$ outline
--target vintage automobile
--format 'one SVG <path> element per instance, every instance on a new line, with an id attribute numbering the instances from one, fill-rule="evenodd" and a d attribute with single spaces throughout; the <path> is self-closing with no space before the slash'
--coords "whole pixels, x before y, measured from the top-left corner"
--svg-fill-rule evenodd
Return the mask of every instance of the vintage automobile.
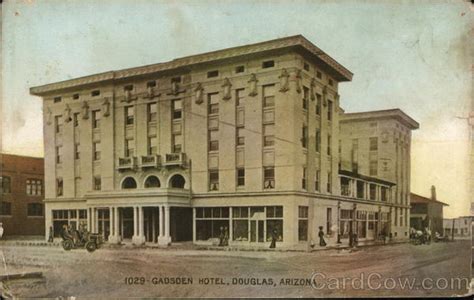
<path id="1" fill-rule="evenodd" d="M 62 233 L 63 242 L 62 240 L 62 246 L 64 250 L 68 251 L 72 249 L 85 248 L 88 252 L 92 252 L 99 248 L 103 242 L 103 238 L 101 234 L 93 233 L 86 231 L 82 233 L 77 230 L 70 230 Z"/>

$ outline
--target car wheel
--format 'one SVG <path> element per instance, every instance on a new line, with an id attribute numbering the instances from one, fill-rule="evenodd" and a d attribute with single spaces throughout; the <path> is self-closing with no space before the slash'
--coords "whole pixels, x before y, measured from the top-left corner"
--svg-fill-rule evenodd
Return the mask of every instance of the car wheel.
<path id="1" fill-rule="evenodd" d="M 94 252 L 97 248 L 97 246 L 95 242 L 90 241 L 88 242 L 87 242 L 85 246 L 87 251 L 90 252 Z"/>
<path id="2" fill-rule="evenodd" d="M 70 240 L 64 240 L 63 242 L 62 240 L 62 245 L 63 249 L 67 251 L 71 250 L 74 246 L 72 241 Z"/>

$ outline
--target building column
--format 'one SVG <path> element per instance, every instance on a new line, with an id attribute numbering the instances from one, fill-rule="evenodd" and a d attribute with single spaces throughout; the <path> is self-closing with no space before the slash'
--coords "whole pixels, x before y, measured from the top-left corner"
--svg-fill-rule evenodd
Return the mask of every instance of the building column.
<path id="1" fill-rule="evenodd" d="M 114 221 L 113 222 L 114 216 L 114 214 L 113 207 L 109 207 L 109 229 L 110 227 L 108 241 L 111 241 L 112 237 L 112 236 L 116 235 L 114 233 L 114 225 L 113 227 Z"/>
<path id="2" fill-rule="evenodd" d="M 111 208 L 110 221 L 111 235 L 109 238 L 109 242 L 112 243 L 120 243 L 121 239 L 121 237 L 119 233 L 119 208 L 117 207 L 113 207 Z"/>
<path id="3" fill-rule="evenodd" d="M 159 244 L 168 246 L 171 242 L 170 231 L 170 208 L 167 204 L 166 206 L 162 207 L 164 216 L 163 220 L 164 221 L 159 223 L 163 224 L 163 229 L 160 228 L 160 233 L 164 233 L 163 234 L 159 239 Z"/>
<path id="4" fill-rule="evenodd" d="M 139 236 L 145 240 L 144 227 L 144 207 L 140 207 L 138 208 L 139 210 Z"/>
<path id="5" fill-rule="evenodd" d="M 141 245 L 145 243 L 145 237 L 143 234 L 144 230 L 143 225 L 144 225 L 143 214 L 143 207 L 139 206 L 141 207 L 134 207 L 134 235 L 132 238 L 132 243 L 136 245 Z"/>
<path id="6" fill-rule="evenodd" d="M 233 211 L 232 212 L 232 207 L 229 207 L 229 225 L 228 238 L 229 246 L 232 243 L 233 239 L 233 219 L 232 215 Z M 193 225 L 193 234 L 195 234 L 195 230 Z M 195 215 L 193 215 L 193 220 L 195 219 Z M 194 209 L 193 210 L 195 213 Z M 194 242 L 194 239 L 193 240 Z"/>
<path id="7" fill-rule="evenodd" d="M 91 208 L 87 208 L 87 230 L 90 232 L 92 232 L 91 215 L 92 214 L 91 210 L 92 210 Z"/>
<path id="8" fill-rule="evenodd" d="M 99 229 L 98 210 L 99 209 L 95 208 L 93 210 L 93 217 L 94 231 L 98 233 Z"/>

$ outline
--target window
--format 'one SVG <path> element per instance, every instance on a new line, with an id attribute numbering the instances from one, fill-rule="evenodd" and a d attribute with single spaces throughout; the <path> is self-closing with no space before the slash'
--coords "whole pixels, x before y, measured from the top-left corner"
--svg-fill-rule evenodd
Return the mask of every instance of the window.
<path id="1" fill-rule="evenodd" d="M 267 85 L 263 86 L 263 106 L 266 107 L 272 107 L 274 106 L 275 94 L 275 85 Z"/>
<path id="2" fill-rule="evenodd" d="M 57 164 L 61 164 L 62 162 L 62 146 L 56 146 L 56 162 Z"/>
<path id="3" fill-rule="evenodd" d="M 333 86 L 333 80 L 329 78 L 328 80 L 328 84 L 331 86 Z"/>
<path id="4" fill-rule="evenodd" d="M 332 139 L 331 135 L 328 135 L 327 140 L 327 155 L 331 155 L 332 151 L 331 149 L 332 149 L 331 147 Z"/>
<path id="5" fill-rule="evenodd" d="M 307 241 L 308 237 L 308 207 L 306 206 L 299 206 L 298 209 L 298 240 L 301 241 Z"/>
<path id="6" fill-rule="evenodd" d="M 378 138 L 376 137 L 372 137 L 369 139 L 370 147 L 370 151 L 377 151 L 378 149 Z"/>
<path id="7" fill-rule="evenodd" d="M 196 210 L 196 240 L 207 240 L 211 238 L 219 238 L 220 235 L 224 233 L 224 234 L 229 235 L 229 207 L 197 207 Z M 234 234 L 236 231 L 235 227 L 233 230 Z"/>
<path id="8" fill-rule="evenodd" d="M 100 128 L 100 124 L 101 114 L 100 110 L 95 110 L 93 111 L 92 112 L 92 125 L 94 129 L 99 128 Z"/>
<path id="9" fill-rule="evenodd" d="M 100 142 L 94 142 L 93 145 L 93 158 L 96 162 L 97 161 L 101 159 L 101 151 Z"/>
<path id="10" fill-rule="evenodd" d="M 308 109 L 309 97 L 309 90 L 308 88 L 304 86 L 303 89 L 303 93 L 302 106 L 304 110 L 306 110 Z"/>
<path id="11" fill-rule="evenodd" d="M 378 174 L 378 161 L 376 160 L 371 160 L 369 163 L 369 172 L 370 176 L 377 176 Z"/>
<path id="12" fill-rule="evenodd" d="M 156 122 L 157 120 L 157 104 L 156 102 L 154 103 L 149 103 L 147 106 L 148 122 Z"/>
<path id="13" fill-rule="evenodd" d="M 135 189 L 137 188 L 137 184 L 134 178 L 132 177 L 127 177 L 123 180 L 122 185 L 122 189 Z"/>
<path id="14" fill-rule="evenodd" d="M 91 92 L 91 96 L 93 97 L 101 95 L 100 94 L 100 90 L 95 90 Z"/>
<path id="15" fill-rule="evenodd" d="M 283 206 L 266 206 L 266 215 L 267 219 L 266 221 L 267 225 L 266 232 L 266 238 L 267 242 L 271 241 L 273 232 L 276 232 L 277 236 L 277 241 L 283 241 Z M 256 211 L 259 207 L 251 207 L 251 213 L 252 215 L 252 210 Z M 252 236 L 251 239 L 252 242 Z"/>
<path id="16" fill-rule="evenodd" d="M 328 121 L 331 121 L 333 116 L 333 105 L 332 101 L 329 100 L 327 101 L 328 105 L 328 116 L 327 114 Z"/>
<path id="17" fill-rule="evenodd" d="M 210 170 L 209 173 L 209 190 L 212 191 L 218 191 L 219 189 L 219 171 L 217 170 Z"/>
<path id="18" fill-rule="evenodd" d="M 369 184 L 369 199 L 372 200 L 376 200 L 376 185 L 374 184 Z"/>
<path id="19" fill-rule="evenodd" d="M 326 226 L 326 232 L 328 235 L 332 235 L 332 208 L 327 208 Z"/>
<path id="20" fill-rule="evenodd" d="M 6 176 L 0 176 L 0 193 L 11 193 L 11 181 L 10 177 Z"/>
<path id="21" fill-rule="evenodd" d="M 96 190 L 101 190 L 101 177 L 99 176 L 94 176 L 93 183 L 94 183 L 93 185 L 93 189 Z"/>
<path id="22" fill-rule="evenodd" d="M 133 125 L 134 123 L 134 107 L 132 106 L 126 106 L 125 109 L 125 124 L 128 125 Z"/>
<path id="23" fill-rule="evenodd" d="M 245 186 L 245 170 L 244 168 L 240 168 L 238 169 L 237 170 L 237 186 L 240 187 Z"/>
<path id="24" fill-rule="evenodd" d="M 153 155 L 157 153 L 157 138 L 155 137 L 148 137 L 148 155 Z"/>
<path id="25" fill-rule="evenodd" d="M 302 189 L 306 190 L 307 188 L 307 170 L 304 166 L 302 174 Z"/>
<path id="26" fill-rule="evenodd" d="M 319 115 L 321 114 L 321 107 L 322 99 L 322 95 L 318 94 L 316 94 L 316 114 Z"/>
<path id="27" fill-rule="evenodd" d="M 128 85 L 124 86 L 124 91 L 132 91 L 134 87 L 133 85 Z"/>
<path id="28" fill-rule="evenodd" d="M 176 174 L 175 176 L 174 174 L 170 180 L 170 186 L 173 188 L 177 188 L 184 189 L 185 185 L 185 180 L 183 176 L 179 174 Z"/>
<path id="29" fill-rule="evenodd" d="M 356 184 L 356 192 L 357 198 L 364 198 L 365 191 L 364 190 L 365 185 L 364 182 L 358 180 Z"/>
<path id="30" fill-rule="evenodd" d="M 243 66 L 237 66 L 235 70 L 235 73 L 243 73 L 245 71 L 245 67 Z"/>
<path id="31" fill-rule="evenodd" d="M 236 141 L 238 146 L 244 145 L 245 143 L 244 129 L 243 127 L 239 127 L 236 129 L 237 133 L 237 141 Z"/>
<path id="32" fill-rule="evenodd" d="M 303 148 L 307 148 L 308 140 L 308 128 L 307 126 L 303 126 L 302 129 L 302 136 L 301 140 L 302 146 Z"/>
<path id="33" fill-rule="evenodd" d="M 271 189 L 275 188 L 275 178 L 274 167 L 265 167 L 264 170 L 264 189 Z"/>
<path id="34" fill-rule="evenodd" d="M 274 145 L 274 124 L 265 124 L 267 125 L 263 125 L 264 139 L 264 145 L 265 147 L 269 147 Z"/>
<path id="35" fill-rule="evenodd" d="M 315 179 L 315 189 L 316 191 L 320 191 L 320 170 L 316 170 Z"/>
<path id="36" fill-rule="evenodd" d="M 182 100 L 180 99 L 175 99 L 177 100 L 173 100 L 173 113 L 172 111 L 173 116 L 173 120 L 181 119 L 182 117 Z"/>
<path id="37" fill-rule="evenodd" d="M 244 105 L 244 100 L 245 98 L 244 93 L 244 89 L 237 89 L 236 92 L 236 106 L 239 106 Z"/>
<path id="38" fill-rule="evenodd" d="M 308 63 L 304 63 L 303 65 L 303 69 L 307 71 L 311 70 L 310 69 L 310 67 Z"/>
<path id="39" fill-rule="evenodd" d="M 219 131 L 217 130 L 209 130 L 209 151 L 218 151 L 219 149 L 219 142 L 218 137 Z"/>
<path id="40" fill-rule="evenodd" d="M 74 113 L 73 116 L 73 121 L 74 127 L 78 127 L 79 125 L 79 113 Z"/>
<path id="41" fill-rule="evenodd" d="M 316 72 L 316 76 L 318 79 L 322 79 L 322 73 L 319 71 Z"/>
<path id="42" fill-rule="evenodd" d="M 175 153 L 180 153 L 182 150 L 182 137 L 181 133 L 177 133 L 172 135 L 172 152 Z"/>
<path id="43" fill-rule="evenodd" d="M 327 192 L 330 193 L 332 192 L 332 176 L 331 172 L 328 172 L 327 181 Z"/>
<path id="44" fill-rule="evenodd" d="M 59 116 L 55 116 L 55 132 L 59 134 L 62 133 L 62 129 L 63 123 L 62 117 L 60 114 Z"/>
<path id="45" fill-rule="evenodd" d="M 321 132 L 319 128 L 316 128 L 315 141 L 316 145 L 315 149 L 316 147 L 316 152 L 320 152 L 321 148 Z"/>
<path id="46" fill-rule="evenodd" d="M 207 72 L 207 78 L 209 78 L 218 77 L 219 73 L 219 71 L 218 70 L 215 70 Z"/>
<path id="47" fill-rule="evenodd" d="M 36 195 L 42 195 L 42 180 L 38 179 L 27 179 L 26 182 L 26 194 L 29 195 L 35 196 Z"/>
<path id="48" fill-rule="evenodd" d="M 219 104 L 218 93 L 209 93 L 208 96 L 208 114 L 218 114 L 219 112 Z"/>
<path id="49" fill-rule="evenodd" d="M 352 170 L 354 173 L 358 173 L 358 139 L 352 139 L 352 149 L 351 156 L 352 166 Z"/>
<path id="50" fill-rule="evenodd" d="M 156 81 L 152 80 L 154 81 L 148 81 L 146 85 L 148 87 L 146 88 L 151 88 L 156 87 Z"/>
<path id="51" fill-rule="evenodd" d="M 27 216 L 43 216 L 43 205 L 40 203 L 28 203 L 27 208 Z"/>
<path id="52" fill-rule="evenodd" d="M 8 216 L 11 215 L 11 204 L 12 203 L 8 202 L 1 201 L 0 204 L 0 215 Z"/>
<path id="53" fill-rule="evenodd" d="M 74 148 L 74 158 L 76 159 L 80 159 L 80 145 L 79 143 L 75 143 Z"/>
<path id="54" fill-rule="evenodd" d="M 270 61 L 264 61 L 262 64 L 262 68 L 269 68 L 274 67 L 275 64 L 273 60 L 268 60 Z"/>
<path id="55" fill-rule="evenodd" d="M 154 176 L 149 176 L 146 180 L 144 185 L 146 189 L 147 188 L 159 188 L 161 185 L 159 180 L 158 177 Z"/>
<path id="56" fill-rule="evenodd" d="M 75 95 L 74 93 L 72 97 L 73 99 L 74 100 L 78 100 L 80 96 L 79 95 L 77 92 Z"/>
<path id="57" fill-rule="evenodd" d="M 125 142 L 125 157 L 130 157 L 134 156 L 134 149 L 135 145 L 134 144 L 134 140 L 132 139 L 126 139 Z"/>
<path id="58" fill-rule="evenodd" d="M 56 195 L 58 196 L 62 196 L 63 194 L 63 179 L 61 178 L 57 178 L 56 181 Z"/>
<path id="59" fill-rule="evenodd" d="M 61 102 L 62 98 L 60 97 L 54 97 L 54 101 L 53 99 L 54 103 L 58 103 Z"/>

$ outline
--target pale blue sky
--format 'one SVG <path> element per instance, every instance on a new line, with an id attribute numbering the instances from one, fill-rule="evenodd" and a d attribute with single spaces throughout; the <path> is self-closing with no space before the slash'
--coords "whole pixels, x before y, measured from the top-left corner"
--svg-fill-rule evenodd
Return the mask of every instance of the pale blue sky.
<path id="1" fill-rule="evenodd" d="M 412 191 L 428 197 L 431 184 L 437 185 L 439 198 L 451 205 L 445 211 L 447 216 L 469 214 L 468 171 L 468 129 L 466 120 L 455 118 L 467 116 L 472 93 L 468 36 L 473 17 L 468 3 L 461 1 L 383 1 L 311 1 L 182 1 L 39 1 L 20 1 L 6 1 L 3 6 L 3 62 L 2 66 L 3 84 L 2 143 L 5 152 L 29 155 L 42 155 L 42 124 L 40 99 L 29 95 L 29 87 L 106 71 L 162 62 L 183 56 L 298 34 L 302 34 L 354 73 L 354 81 L 340 85 L 341 105 L 348 112 L 393 108 L 398 107 L 418 121 L 422 127 L 413 134 L 412 164 Z"/>

